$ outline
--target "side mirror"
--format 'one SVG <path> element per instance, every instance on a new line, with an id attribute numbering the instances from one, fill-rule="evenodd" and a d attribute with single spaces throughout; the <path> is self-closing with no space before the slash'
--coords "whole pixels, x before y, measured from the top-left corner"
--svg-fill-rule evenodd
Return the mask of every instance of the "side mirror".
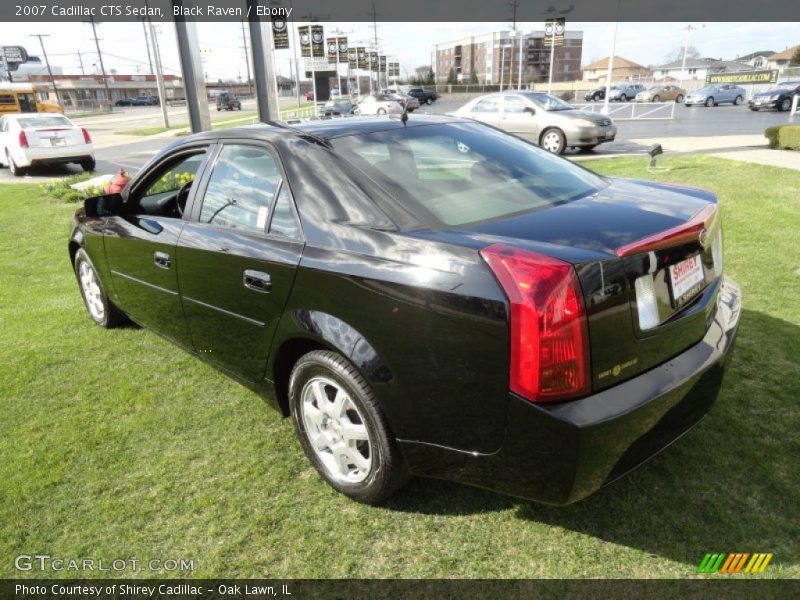
<path id="1" fill-rule="evenodd" d="M 110 194 L 90 197 L 84 200 L 84 211 L 87 217 L 113 216 L 121 214 L 123 202 L 122 197 L 119 193 Z"/>
<path id="2" fill-rule="evenodd" d="M 535 116 L 536 112 L 535 108 L 528 106 L 527 106 L 524 108 L 524 112 Z"/>

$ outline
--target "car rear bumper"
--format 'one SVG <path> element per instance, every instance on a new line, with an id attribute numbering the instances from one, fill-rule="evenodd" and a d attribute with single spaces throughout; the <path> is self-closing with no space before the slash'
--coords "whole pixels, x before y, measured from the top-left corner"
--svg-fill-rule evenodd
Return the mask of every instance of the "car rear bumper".
<path id="1" fill-rule="evenodd" d="M 83 145 L 54 147 L 35 147 L 24 149 L 18 149 L 11 154 L 16 164 L 21 167 L 25 167 L 37 164 L 58 164 L 76 162 L 93 157 L 93 144 L 81 144 Z"/>
<path id="2" fill-rule="evenodd" d="M 703 340 L 660 366 L 618 385 L 583 399 L 551 405 L 536 405 L 510 393 L 506 435 L 502 448 L 492 454 L 470 453 L 424 443 L 401 441 L 400 445 L 413 473 L 458 481 L 546 503 L 560 505 L 572 503 L 586 497 L 654 456 L 683 435 L 703 418 L 716 400 L 738 328 L 741 306 L 741 290 L 734 281 L 724 278 L 717 296 L 717 310 Z"/>

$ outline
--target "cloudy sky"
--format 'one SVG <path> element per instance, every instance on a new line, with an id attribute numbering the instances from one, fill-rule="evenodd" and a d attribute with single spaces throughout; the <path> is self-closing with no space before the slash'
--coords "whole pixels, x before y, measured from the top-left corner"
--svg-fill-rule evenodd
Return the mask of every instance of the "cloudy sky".
<path id="1" fill-rule="evenodd" d="M 800 23 L 693 23 L 690 41 L 704 56 L 729 59 L 758 50 L 780 51 L 800 42 Z M 379 23 L 377 33 L 383 52 L 401 63 L 401 72 L 413 73 L 414 67 L 431 63 L 431 45 L 470 35 L 476 35 L 509 28 L 509 23 Z M 86 72 L 91 72 L 97 59 L 90 25 L 81 23 L 19 23 L 4 30 L 4 45 L 24 45 L 32 55 L 41 55 L 38 39 L 28 36 L 39 33 L 50 34 L 44 41 L 51 63 L 62 68 L 64 73 L 80 73 L 78 52 L 81 52 Z M 620 23 L 616 54 L 645 65 L 660 64 L 669 52 L 684 45 L 686 23 Z M 198 30 L 206 72 L 211 80 L 245 77 L 245 69 L 241 23 L 198 23 Z M 141 23 L 103 23 L 97 27 L 107 71 L 113 69 L 125 74 L 149 71 Z M 568 23 L 568 30 L 584 31 L 583 64 L 609 55 L 614 23 Z M 170 22 L 157 25 L 165 73 L 179 73 L 174 27 Z M 327 33 L 337 27 L 346 33 L 351 42 L 370 42 L 374 36 L 371 23 L 322 23 Z M 275 55 L 279 74 L 288 75 L 292 50 L 278 50 Z M 542 23 L 522 23 L 518 26 L 525 31 L 542 28 Z"/>

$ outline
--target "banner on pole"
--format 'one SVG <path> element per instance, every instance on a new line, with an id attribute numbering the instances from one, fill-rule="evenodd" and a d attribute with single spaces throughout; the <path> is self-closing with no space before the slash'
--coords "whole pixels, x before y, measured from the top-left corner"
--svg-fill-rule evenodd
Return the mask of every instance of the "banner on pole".
<path id="1" fill-rule="evenodd" d="M 289 39 L 287 21 L 281 17 L 272 17 L 272 28 L 274 49 L 289 49 Z"/>

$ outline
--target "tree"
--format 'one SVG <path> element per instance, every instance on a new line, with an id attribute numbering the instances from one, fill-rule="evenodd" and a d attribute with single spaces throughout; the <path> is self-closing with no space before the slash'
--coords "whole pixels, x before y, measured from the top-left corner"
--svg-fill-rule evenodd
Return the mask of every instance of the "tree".
<path id="1" fill-rule="evenodd" d="M 667 63 L 682 61 L 684 54 L 684 47 L 680 47 L 672 50 L 665 55 L 664 62 Z M 696 59 L 701 58 L 701 53 L 695 46 L 689 45 L 686 49 L 686 57 Z"/>
<path id="2" fill-rule="evenodd" d="M 789 61 L 789 66 L 800 66 L 800 44 L 795 50 L 794 54 L 792 56 Z"/>
<path id="3" fill-rule="evenodd" d="M 446 81 L 447 84 L 455 84 L 457 83 L 457 79 L 455 73 L 454 68 L 451 67 L 448 74 Z"/>
<path id="4" fill-rule="evenodd" d="M 478 84 L 479 82 L 476 74 L 473 72 L 470 77 L 469 82 L 471 84 Z"/>

